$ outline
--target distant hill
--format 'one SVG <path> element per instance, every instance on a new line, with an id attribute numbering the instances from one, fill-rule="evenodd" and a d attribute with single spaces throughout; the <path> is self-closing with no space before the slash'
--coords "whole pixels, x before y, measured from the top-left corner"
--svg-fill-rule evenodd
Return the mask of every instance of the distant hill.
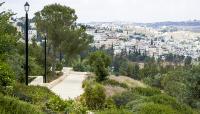
<path id="1" fill-rule="evenodd" d="M 200 26 L 200 21 L 199 20 L 195 20 L 193 21 L 189 21 L 175 22 L 169 22 L 171 21 L 165 22 L 161 22 L 151 23 L 147 23 L 146 25 L 154 27 L 165 26 Z"/>
<path id="2" fill-rule="evenodd" d="M 144 26 L 151 27 L 157 29 L 162 28 L 160 27 L 166 26 L 175 27 L 180 30 L 184 30 L 196 32 L 200 32 L 200 20 L 192 20 L 194 21 L 189 21 L 173 22 L 171 21 L 163 22 L 147 23 L 135 23 L 135 25 Z"/>

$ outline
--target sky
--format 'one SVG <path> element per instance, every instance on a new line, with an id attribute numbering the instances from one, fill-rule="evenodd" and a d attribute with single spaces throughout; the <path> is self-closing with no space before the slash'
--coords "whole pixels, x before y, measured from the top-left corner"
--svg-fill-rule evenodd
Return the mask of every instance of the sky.
<path id="1" fill-rule="evenodd" d="M 2 1 L 6 2 L 0 9 L 1 10 L 11 10 L 15 13 L 17 13 L 16 17 L 20 17 L 24 16 L 25 12 L 24 11 L 24 5 L 26 1 L 29 2 L 30 6 L 29 17 L 33 17 L 35 12 L 42 10 L 42 8 L 46 5 L 56 3 L 60 3 L 61 5 L 65 5 L 75 9 L 76 13 L 78 17 L 78 22 L 109 22 L 113 21 L 134 22 L 139 22 L 146 23 L 151 22 L 174 21 L 185 21 L 192 20 L 197 19 L 195 20 L 200 20 L 200 0 L 0 0 L 1 3 Z"/>

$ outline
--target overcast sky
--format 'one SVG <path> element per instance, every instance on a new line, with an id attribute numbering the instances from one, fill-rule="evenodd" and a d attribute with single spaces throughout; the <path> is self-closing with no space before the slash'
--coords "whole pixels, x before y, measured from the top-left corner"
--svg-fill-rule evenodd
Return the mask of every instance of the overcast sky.
<path id="1" fill-rule="evenodd" d="M 25 16 L 24 15 L 24 7 L 23 7 L 26 1 L 28 1 L 30 5 L 30 10 L 29 14 L 32 18 L 33 17 L 35 12 L 41 10 L 45 5 L 55 3 L 59 3 L 63 5 L 69 6 L 74 9 L 75 9 L 79 19 L 78 20 L 79 22 L 104 21 L 117 21 L 140 22 L 149 22 L 172 21 L 176 21 L 191 20 L 195 19 L 200 20 L 200 0 L 4 0 L 0 0 L 0 2 L 2 1 L 6 2 L 0 10 L 6 10 L 10 9 L 14 12 L 17 13 L 17 17 Z"/>

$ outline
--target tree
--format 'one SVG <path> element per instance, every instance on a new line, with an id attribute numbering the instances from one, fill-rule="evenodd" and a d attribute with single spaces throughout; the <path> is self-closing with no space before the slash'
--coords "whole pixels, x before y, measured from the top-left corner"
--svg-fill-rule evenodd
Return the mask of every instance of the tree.
<path id="1" fill-rule="evenodd" d="M 54 74 L 55 70 L 55 66 L 57 55 L 59 55 L 60 56 L 60 60 L 62 59 L 61 57 L 64 54 L 69 57 L 65 57 L 68 58 L 72 57 L 88 47 L 89 43 L 91 43 L 92 39 L 92 37 L 85 33 L 85 27 L 81 26 L 77 26 L 75 22 L 76 22 L 77 17 L 75 13 L 75 10 L 69 7 L 58 4 L 51 4 L 53 5 L 48 5 L 44 7 L 40 12 L 35 13 L 35 20 L 36 26 L 40 34 L 47 34 L 49 51 L 50 49 L 52 53 L 49 53 L 52 58 L 52 63 L 51 61 L 53 74 Z"/>
<path id="2" fill-rule="evenodd" d="M 13 52 L 15 49 L 16 43 L 18 39 L 18 35 L 15 27 L 12 26 L 9 22 L 9 20 L 12 15 L 12 13 L 8 12 L 4 12 L 0 13 L 0 26 L 1 24 L 0 29 L 0 51 L 1 59 L 4 59 L 2 58 L 3 56 L 5 60 L 5 56 L 9 55 L 7 54 L 9 53 L 10 55 L 12 50 Z"/>
<path id="3" fill-rule="evenodd" d="M 127 72 L 127 76 L 132 77 L 133 77 L 133 71 L 134 65 L 132 63 L 128 63 Z"/>
<path id="4" fill-rule="evenodd" d="M 139 73 L 140 69 L 138 64 L 134 64 L 133 71 L 133 78 L 135 79 L 139 79 Z"/>
<path id="5" fill-rule="evenodd" d="M 13 14 L 11 12 L 7 12 L 3 11 L 4 12 L 0 12 L 0 45 L 0 86 L 11 86 L 14 80 L 14 76 L 13 69 L 10 67 L 9 62 L 9 58 L 11 58 L 14 54 L 15 56 L 16 49 L 15 47 L 17 43 L 18 38 L 18 32 L 17 32 L 15 27 L 13 27 L 9 21 L 9 20 Z M 0 3 L 0 8 L 3 4 L 4 3 Z"/>
<path id="6" fill-rule="evenodd" d="M 96 76 L 97 81 L 102 81 L 106 79 L 106 78 L 109 74 L 108 67 L 110 66 L 111 62 L 111 58 L 104 52 L 100 51 L 96 51 L 96 52 L 91 53 L 89 57 L 89 63 L 90 65 L 93 69 L 97 77 Z"/>
<path id="7" fill-rule="evenodd" d="M 191 65 L 192 59 L 192 57 L 188 56 L 185 58 L 185 66 L 187 66 Z"/>

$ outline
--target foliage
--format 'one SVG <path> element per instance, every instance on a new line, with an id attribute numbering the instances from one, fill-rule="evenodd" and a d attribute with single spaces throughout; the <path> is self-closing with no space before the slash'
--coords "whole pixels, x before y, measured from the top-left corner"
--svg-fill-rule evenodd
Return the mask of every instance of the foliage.
<path id="1" fill-rule="evenodd" d="M 181 70 L 172 71 L 165 74 L 163 80 L 161 82 L 162 86 L 166 92 L 167 93 L 172 96 L 176 97 L 179 101 L 186 103 L 195 108 L 199 108 L 198 103 L 200 101 L 199 96 L 200 96 L 198 92 L 199 90 L 200 81 L 199 72 L 199 66 L 196 66 L 190 70 L 184 71 L 180 69 Z"/>
<path id="2" fill-rule="evenodd" d="M 116 95 L 115 94 L 112 98 L 114 102 L 117 107 L 125 107 L 126 104 L 131 101 L 135 99 L 136 99 L 137 96 L 131 91 L 127 91 L 120 94 Z"/>
<path id="3" fill-rule="evenodd" d="M 137 95 L 136 99 L 132 99 L 134 100 L 128 102 L 126 106 L 126 108 L 132 111 L 133 112 L 145 114 L 149 112 L 150 113 L 154 114 L 159 114 L 159 111 L 161 114 L 165 114 L 171 112 L 175 112 L 179 114 L 192 114 L 196 112 L 191 109 L 191 108 L 186 105 L 182 103 L 181 103 L 174 98 L 165 94 L 157 93 L 153 95 L 152 93 L 150 97 L 148 94 L 139 93 L 139 95 L 136 91 L 135 96 Z M 149 108 L 150 107 L 152 108 Z"/>
<path id="4" fill-rule="evenodd" d="M 182 114 L 173 109 L 169 106 L 164 105 L 160 104 L 148 103 L 144 104 L 141 106 L 140 112 L 139 110 L 138 113 L 143 114 Z"/>
<path id="5" fill-rule="evenodd" d="M 64 58 L 72 58 L 79 53 L 84 50 L 88 48 L 90 42 L 91 44 L 92 40 L 92 36 L 86 34 L 86 31 L 84 26 L 79 26 L 79 27 L 75 24 L 77 17 L 75 13 L 75 10 L 69 7 L 58 4 L 53 4 L 45 6 L 40 12 L 35 13 L 35 21 L 38 32 L 43 35 L 46 34 L 48 42 L 48 50 L 52 50 L 47 53 L 51 57 L 50 66 L 52 66 L 52 75 L 56 74 L 55 73 L 55 65 L 58 54 L 59 52 L 60 60 L 62 59 L 61 55 L 68 56 Z"/>
<path id="6" fill-rule="evenodd" d="M 62 99 L 57 96 L 54 97 L 52 97 L 46 104 L 47 109 L 50 109 L 57 112 L 64 112 L 68 106 L 69 105 L 73 103 L 70 103 L 66 102 L 62 100 L 60 100 Z"/>
<path id="7" fill-rule="evenodd" d="M 88 114 L 86 113 L 88 109 L 87 108 L 86 106 L 79 101 L 77 100 L 78 101 L 73 101 L 71 105 L 71 108 L 68 112 L 71 114 Z"/>
<path id="8" fill-rule="evenodd" d="M 161 94 L 161 91 L 155 88 L 149 88 L 151 87 L 146 88 L 138 87 L 134 89 L 133 88 L 133 92 L 136 94 L 138 94 L 144 96 L 151 96 L 159 94 Z"/>
<path id="9" fill-rule="evenodd" d="M 57 63 L 56 66 L 56 71 L 62 71 L 63 67 L 62 63 Z"/>
<path id="10" fill-rule="evenodd" d="M 182 102 L 186 100 L 188 96 L 189 88 L 187 87 L 190 87 L 186 85 L 186 77 L 192 75 L 188 72 L 179 71 L 175 71 L 173 72 L 168 72 L 168 73 L 164 75 L 164 77 L 162 81 L 162 86 L 166 92 L 167 93 L 172 96 L 176 97 L 177 98 L 181 101 L 182 101 Z"/>
<path id="11" fill-rule="evenodd" d="M 186 57 L 184 62 L 185 66 L 187 66 L 191 65 L 192 59 L 192 57 L 188 56 Z"/>
<path id="12" fill-rule="evenodd" d="M 93 110 L 101 109 L 104 108 L 106 97 L 104 88 L 99 84 L 98 83 L 92 84 L 92 85 L 88 83 L 88 84 L 85 85 L 84 90 L 85 91 L 83 95 L 84 100 L 86 105 L 88 108 L 88 109 Z"/>
<path id="13" fill-rule="evenodd" d="M 73 68 L 74 71 L 78 71 L 83 72 L 88 71 L 88 70 L 87 66 L 82 64 L 83 63 L 78 63 L 74 65 Z"/>
<path id="14" fill-rule="evenodd" d="M 41 64 L 38 64 L 35 58 L 31 57 L 29 57 L 29 75 L 34 76 L 42 75 L 44 71 L 40 65 Z"/>
<path id="15" fill-rule="evenodd" d="M 117 107 L 125 107 L 128 102 L 129 104 L 129 102 L 137 99 L 143 96 L 151 96 L 159 94 L 161 94 L 161 92 L 159 90 L 151 88 L 146 88 L 136 87 L 138 88 L 134 88 L 133 90 L 126 91 L 118 95 L 116 95 L 112 97 Z"/>
<path id="16" fill-rule="evenodd" d="M 119 86 L 119 87 L 128 88 L 128 85 L 124 83 L 121 83 L 117 81 L 110 79 L 108 79 L 102 82 L 103 85 L 106 85 Z"/>
<path id="17" fill-rule="evenodd" d="M 78 58 L 78 61 L 77 59 L 74 65 L 73 64 L 73 69 L 74 71 L 78 71 L 83 72 L 90 71 L 90 67 L 87 63 L 87 59 L 83 60 L 80 59 L 82 58 Z"/>
<path id="18" fill-rule="evenodd" d="M 9 57 L 7 61 L 7 62 L 10 66 L 12 70 L 14 73 L 15 79 L 19 82 L 24 82 L 25 79 L 24 74 L 24 57 L 16 53 L 17 54 L 13 54 L 13 56 Z"/>
<path id="19" fill-rule="evenodd" d="M 97 81 L 101 81 L 105 80 L 108 75 L 109 75 L 108 68 L 111 63 L 111 59 L 110 58 L 106 53 L 101 51 L 99 51 L 91 53 L 88 60 L 89 60 L 89 63 L 90 65 L 93 69 L 97 77 Z"/>
<path id="20" fill-rule="evenodd" d="M 33 104 L 39 105 L 43 107 L 45 107 L 45 103 L 48 102 L 49 99 L 56 96 L 55 94 L 51 92 L 48 88 L 44 87 L 36 86 L 28 86 L 18 83 L 14 86 L 13 96 L 14 96 L 20 99 L 21 100 L 32 103 Z"/>
<path id="21" fill-rule="evenodd" d="M 15 98 L 10 97 L 6 96 L 4 96 L 0 95 L 0 113 L 3 114 L 43 114 L 40 108 L 37 107 L 33 105 L 29 104 L 25 102 L 23 102 Z"/>
<path id="22" fill-rule="evenodd" d="M 108 110 L 104 110 L 95 112 L 95 114 L 133 114 L 133 113 L 127 110 L 123 109 L 106 109 Z"/>
<path id="23" fill-rule="evenodd" d="M 1 89 L 2 87 L 11 86 L 12 86 L 14 82 L 14 74 L 8 64 L 1 62 L 0 63 L 0 85 Z"/>

